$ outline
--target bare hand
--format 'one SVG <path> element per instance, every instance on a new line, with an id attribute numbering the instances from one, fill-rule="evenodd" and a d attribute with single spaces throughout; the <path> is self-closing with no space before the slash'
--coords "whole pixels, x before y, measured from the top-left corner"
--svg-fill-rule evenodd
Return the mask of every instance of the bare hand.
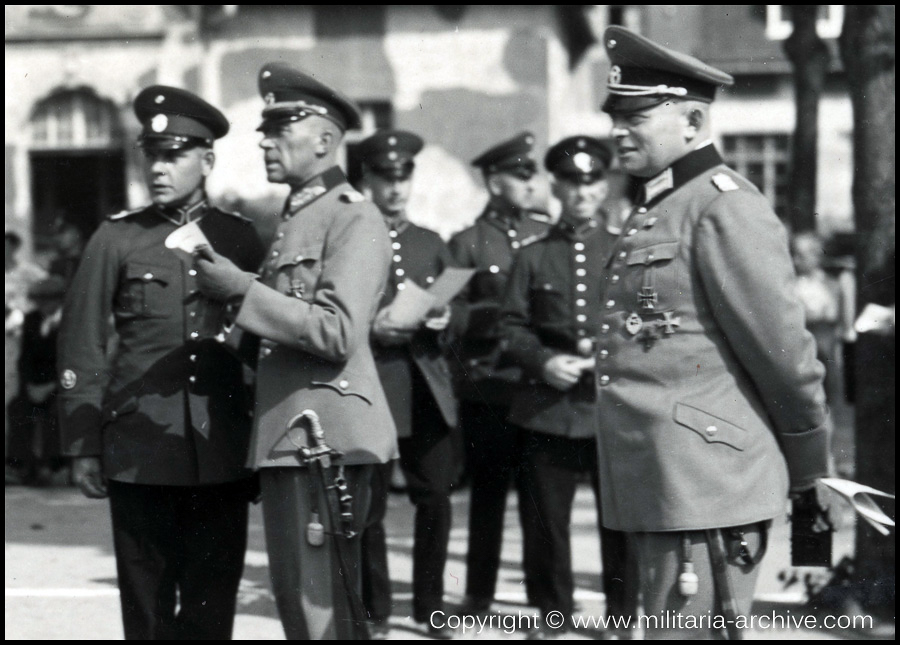
<path id="1" fill-rule="evenodd" d="M 381 344 L 387 346 L 394 346 L 408 343 L 411 339 L 415 329 L 399 327 L 392 323 L 389 316 L 389 311 L 386 307 L 377 313 L 373 326 L 372 333 L 376 340 Z"/>
<path id="2" fill-rule="evenodd" d="M 560 354 L 553 357 L 546 362 L 543 367 L 543 377 L 546 382 L 553 387 L 561 391 L 568 391 L 577 384 L 581 376 L 586 359 L 576 356 L 564 354 Z"/>
<path id="3" fill-rule="evenodd" d="M 99 457 L 77 457 L 72 460 L 72 480 L 81 490 L 86 497 L 94 499 L 102 499 L 108 496 L 106 480 L 102 473 L 102 466 Z"/>
<path id="4" fill-rule="evenodd" d="M 446 305 L 443 309 L 429 312 L 429 316 L 425 319 L 424 326 L 428 329 L 435 331 L 443 331 L 449 324 L 451 317 L 451 309 L 449 305 Z M 437 315 L 432 316 L 433 312 Z"/>

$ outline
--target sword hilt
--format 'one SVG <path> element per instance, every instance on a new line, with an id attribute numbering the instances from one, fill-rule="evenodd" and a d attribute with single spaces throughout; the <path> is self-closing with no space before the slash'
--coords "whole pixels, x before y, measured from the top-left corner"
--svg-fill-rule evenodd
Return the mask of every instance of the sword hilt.
<path id="1" fill-rule="evenodd" d="M 314 410 L 307 409 L 295 416 L 288 422 L 286 433 L 292 444 L 297 447 L 306 463 L 319 459 L 326 468 L 331 466 L 331 456 L 339 457 L 343 454 L 335 450 L 325 443 L 324 432 L 318 415 Z M 308 445 L 298 436 L 301 432 L 310 439 Z M 304 429 L 304 421 L 309 425 Z"/>

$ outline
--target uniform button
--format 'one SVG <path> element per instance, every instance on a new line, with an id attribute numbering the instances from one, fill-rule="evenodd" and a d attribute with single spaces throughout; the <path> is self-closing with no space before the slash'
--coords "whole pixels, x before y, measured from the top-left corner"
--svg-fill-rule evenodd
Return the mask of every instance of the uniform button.
<path id="1" fill-rule="evenodd" d="M 706 432 L 708 436 L 713 436 L 717 434 L 718 430 L 718 429 L 715 425 L 711 425 L 706 428 Z"/>
<path id="2" fill-rule="evenodd" d="M 582 307 L 586 306 L 586 300 L 582 299 L 577 299 L 576 302 L 576 306 L 581 307 Z"/>
<path id="3" fill-rule="evenodd" d="M 648 212 L 648 209 L 645 207 L 640 207 L 637 212 L 640 214 L 644 214 Z"/>
<path id="4" fill-rule="evenodd" d="M 574 250 L 579 251 L 583 251 L 585 247 L 583 243 L 581 242 L 576 242 L 573 246 Z"/>
<path id="5" fill-rule="evenodd" d="M 583 329 L 578 329 L 577 331 L 577 335 L 580 336 L 584 336 L 586 335 L 586 331 Z M 581 321 L 579 322 L 583 322 L 585 321 Z"/>
<path id="6" fill-rule="evenodd" d="M 189 317 L 191 318 L 195 318 L 197 316 L 197 312 L 195 311 L 190 311 L 189 313 Z"/>
<path id="7" fill-rule="evenodd" d="M 191 339 L 197 339 L 199 336 L 199 332 L 197 331 L 192 331 L 190 334 Z"/>
<path id="8" fill-rule="evenodd" d="M 112 410 L 114 411 L 111 411 L 110 416 L 114 419 L 116 419 L 118 415 L 118 413 L 116 410 Z"/>
<path id="9" fill-rule="evenodd" d="M 393 257 L 393 261 L 396 262 L 400 262 L 402 258 L 401 257 L 400 255 L 394 255 Z"/>
<path id="10" fill-rule="evenodd" d="M 392 248 L 395 250 L 399 250 L 400 249 L 402 245 L 398 242 L 393 242 L 392 244 Z"/>
<path id="11" fill-rule="evenodd" d="M 601 386 L 604 386 L 609 384 L 611 379 L 608 375 L 601 375 L 599 382 Z"/>
<path id="12" fill-rule="evenodd" d="M 599 352 L 599 355 L 600 359 L 604 359 L 608 358 L 609 354 L 609 350 L 604 349 Z"/>
<path id="13" fill-rule="evenodd" d="M 585 314 L 580 314 L 576 316 L 576 321 L 579 322 L 586 322 L 587 318 Z M 583 334 L 585 330 L 579 330 L 579 334 Z"/>
<path id="14" fill-rule="evenodd" d="M 402 268 L 398 268 L 397 270 L 396 268 L 395 274 L 402 277 L 405 273 L 403 269 Z"/>
<path id="15" fill-rule="evenodd" d="M 192 277 L 197 275 L 197 271 L 194 269 L 190 269 L 188 272 L 189 276 L 193 276 Z"/>
<path id="16" fill-rule="evenodd" d="M 605 333 L 604 334 L 608 333 L 610 329 L 610 325 L 605 323 L 601 325 L 600 329 L 601 333 Z"/>
<path id="17" fill-rule="evenodd" d="M 282 239 L 284 236 L 285 235 L 283 231 L 279 231 L 276 236 L 277 239 Z"/>
<path id="18" fill-rule="evenodd" d="M 262 357 L 266 357 L 268 356 L 272 353 L 272 349 L 269 347 L 265 347 L 261 348 L 260 353 Z"/>
<path id="19" fill-rule="evenodd" d="M 606 302 L 606 308 L 610 309 L 614 307 L 615 305 L 616 304 L 614 300 L 611 299 Z"/>
<path id="20" fill-rule="evenodd" d="M 653 254 L 649 254 L 647 257 L 647 260 L 650 261 L 654 260 L 655 256 Z"/>
<path id="21" fill-rule="evenodd" d="M 342 389 L 346 390 L 349 386 L 349 382 L 346 380 L 341 380 L 339 383 L 339 387 Z"/>
<path id="22" fill-rule="evenodd" d="M 586 257 L 582 254 L 579 254 L 575 256 L 575 261 L 579 263 L 582 263 L 586 261 Z"/>
<path id="23" fill-rule="evenodd" d="M 628 230 L 627 235 L 630 236 L 635 235 L 638 231 L 638 229 L 634 228 Z"/>
<path id="24" fill-rule="evenodd" d="M 275 250 L 273 250 L 271 254 L 272 257 L 274 258 L 279 256 L 279 251 Z"/>
<path id="25" fill-rule="evenodd" d="M 512 241 L 511 244 L 511 248 L 516 249 L 520 248 L 521 244 L 517 241 Z"/>
<path id="26" fill-rule="evenodd" d="M 620 276 L 616 274 L 615 274 L 610 277 L 612 283 L 616 283 L 620 280 Z"/>
<path id="27" fill-rule="evenodd" d="M 189 360 L 192 362 L 196 362 L 197 360 L 197 356 L 196 354 L 192 354 L 189 356 Z"/>
<path id="28" fill-rule="evenodd" d="M 389 236 L 392 238 L 396 238 L 398 235 L 397 231 L 395 230 L 390 230 L 389 232 Z"/>
<path id="29" fill-rule="evenodd" d="M 434 283 L 435 279 L 433 276 L 427 276 L 426 279 L 426 283 L 430 284 Z"/>
<path id="30" fill-rule="evenodd" d="M 625 251 L 621 251 L 618 255 L 619 258 L 621 259 L 625 259 L 627 256 L 627 252 Z"/>
<path id="31" fill-rule="evenodd" d="M 399 284 L 397 286 L 398 291 L 401 291 L 405 289 L 406 287 L 407 286 L 403 283 Z"/>
<path id="32" fill-rule="evenodd" d="M 148 272 L 149 273 L 146 273 L 142 276 L 144 280 L 152 280 L 154 276 L 152 273 Z"/>
<path id="33" fill-rule="evenodd" d="M 495 265 L 491 265 L 489 268 L 490 273 L 491 273 L 495 274 L 500 272 L 499 266 Z"/>
<path id="34" fill-rule="evenodd" d="M 194 384 L 196 381 L 196 377 L 192 375 L 192 376 L 189 377 L 188 380 L 191 384 Z"/>
<path id="35" fill-rule="evenodd" d="M 587 289 L 586 285 L 582 284 L 577 284 L 576 286 L 576 290 L 579 292 L 585 292 Z"/>
<path id="36" fill-rule="evenodd" d="M 581 277 L 587 276 L 586 275 L 586 270 L 583 268 L 580 268 L 576 269 L 576 276 Z"/>
<path id="37" fill-rule="evenodd" d="M 507 231 L 508 236 L 512 238 L 516 237 L 517 235 L 517 231 L 513 229 L 511 229 Z"/>

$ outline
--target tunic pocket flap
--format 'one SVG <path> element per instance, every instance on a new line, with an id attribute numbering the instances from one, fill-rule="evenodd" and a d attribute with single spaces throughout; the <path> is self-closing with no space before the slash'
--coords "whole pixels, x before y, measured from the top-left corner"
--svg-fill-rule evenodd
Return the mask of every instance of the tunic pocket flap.
<path id="1" fill-rule="evenodd" d="M 670 260 L 676 257 L 679 244 L 677 241 L 660 243 L 637 249 L 631 250 L 626 261 L 628 265 L 647 264 L 659 261 Z"/>
<path id="2" fill-rule="evenodd" d="M 372 404 L 370 397 L 360 390 L 365 387 L 364 382 L 346 375 L 342 375 L 328 381 L 322 380 L 312 380 L 311 384 L 316 387 L 326 387 L 339 393 L 343 396 L 355 396 L 360 398 L 370 405 Z"/>
<path id="3" fill-rule="evenodd" d="M 722 443 L 741 451 L 745 450 L 748 434 L 746 430 L 729 422 L 686 404 L 678 403 L 675 408 L 674 418 L 676 422 L 692 430 L 709 443 Z"/>
<path id="4" fill-rule="evenodd" d="M 138 280 L 146 283 L 153 282 L 158 282 L 164 285 L 168 285 L 172 278 L 170 270 L 167 268 L 141 263 L 128 263 L 126 266 L 125 275 L 127 280 Z"/>
<path id="5" fill-rule="evenodd" d="M 322 245 L 311 245 L 297 249 L 291 249 L 290 253 L 286 252 L 279 258 L 276 264 L 277 268 L 299 264 L 305 261 L 315 262 L 321 258 L 322 252 Z"/>

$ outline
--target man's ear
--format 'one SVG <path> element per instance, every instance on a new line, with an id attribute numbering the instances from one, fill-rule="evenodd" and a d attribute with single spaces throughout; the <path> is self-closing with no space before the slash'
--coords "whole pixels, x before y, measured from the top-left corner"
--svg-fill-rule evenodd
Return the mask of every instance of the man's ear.
<path id="1" fill-rule="evenodd" d="M 330 127 L 324 127 L 319 135 L 315 151 L 316 155 L 323 158 L 325 156 L 334 149 L 339 141 L 339 137 L 335 133 Z"/>
<path id="2" fill-rule="evenodd" d="M 202 170 L 203 177 L 208 177 L 214 167 L 216 158 L 214 151 L 211 149 L 206 149 L 203 153 L 201 158 Z"/>
<path id="3" fill-rule="evenodd" d="M 501 179 L 495 174 L 486 176 L 486 185 L 491 195 L 498 196 L 502 194 Z"/>
<path id="4" fill-rule="evenodd" d="M 685 114 L 685 141 L 694 141 L 704 129 L 707 123 L 707 116 L 704 110 L 695 105 L 687 107 Z"/>

